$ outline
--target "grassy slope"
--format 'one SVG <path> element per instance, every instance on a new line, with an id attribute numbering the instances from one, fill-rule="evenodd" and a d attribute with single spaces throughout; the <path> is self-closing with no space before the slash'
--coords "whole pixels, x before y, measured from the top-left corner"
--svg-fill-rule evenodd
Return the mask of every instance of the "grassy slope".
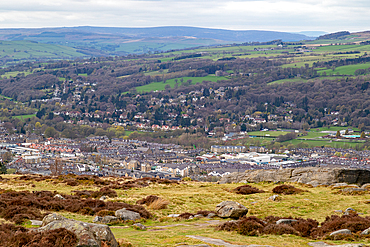
<path id="1" fill-rule="evenodd" d="M 38 43 L 30 41 L 0 41 L 0 58 L 21 59 L 29 59 L 46 58 L 55 59 L 60 58 L 64 58 L 81 57 L 87 55 L 77 52 L 74 48 L 57 45 L 47 44 Z"/>
<path id="2" fill-rule="evenodd" d="M 137 200 L 150 195 L 157 195 L 171 202 L 166 210 L 149 210 L 156 217 L 143 223 L 148 226 L 170 226 L 165 228 L 153 227 L 146 231 L 138 231 L 126 226 L 116 226 L 111 227 L 114 234 L 118 239 L 126 239 L 135 246 L 174 246 L 178 243 L 201 244 L 202 242 L 190 239 L 185 235 L 197 235 L 225 240 L 235 244 L 254 244 L 278 246 L 306 246 L 311 240 L 295 236 L 287 235 L 279 236 L 267 235 L 259 237 L 249 237 L 230 232 L 220 232 L 209 226 L 202 226 L 201 223 L 206 223 L 206 219 L 196 220 L 175 220 L 162 217 L 172 213 L 195 212 L 199 210 L 214 210 L 216 205 L 221 202 L 227 200 L 237 201 L 249 208 L 249 216 L 265 217 L 271 215 L 286 217 L 293 217 L 312 218 L 322 222 L 326 216 L 334 214 L 334 210 L 344 210 L 350 206 L 365 216 L 370 216 L 370 208 L 363 201 L 370 199 L 370 194 L 351 196 L 333 194 L 333 190 L 327 187 L 310 188 L 295 184 L 294 186 L 309 191 L 299 195 L 282 195 L 280 201 L 271 201 L 266 199 L 272 195 L 272 190 L 276 185 L 268 183 L 261 183 L 252 185 L 263 190 L 267 193 L 248 195 L 240 195 L 228 192 L 241 184 L 224 184 L 187 182 L 179 185 L 163 185 L 153 184 L 148 187 L 125 190 L 116 190 L 119 196 L 113 200 L 134 204 Z M 2 189 L 39 191 L 44 190 L 56 191 L 69 194 L 74 190 L 92 189 L 97 190 L 98 188 L 91 185 L 74 187 L 49 182 L 21 181 L 1 182 Z M 64 212 L 58 213 L 73 219 L 91 222 L 94 217 Z M 345 243 L 345 241 L 326 241 L 330 243 Z M 368 240 L 361 240 L 365 244 L 370 243 Z M 3 175 L 8 178 L 15 175 Z"/>
<path id="3" fill-rule="evenodd" d="M 356 70 L 359 69 L 366 69 L 370 68 L 370 63 L 367 63 L 363 64 L 358 64 L 342 66 L 335 68 L 334 72 L 332 69 L 319 70 L 318 73 L 321 74 L 325 72 L 328 75 L 340 74 L 341 75 L 354 75 Z"/>
<path id="4" fill-rule="evenodd" d="M 175 79 L 171 79 L 166 81 L 166 83 L 161 82 L 157 82 L 151 83 L 147 85 L 136 87 L 137 92 L 147 92 L 159 90 L 164 90 L 166 85 L 170 85 L 172 89 L 176 84 Z M 225 77 L 218 77 L 210 75 L 203 77 L 183 77 L 184 83 L 188 80 L 192 80 L 191 84 L 201 83 L 204 81 L 215 81 L 213 82 L 220 80 L 229 80 Z M 180 78 L 176 78 L 178 79 L 178 84 L 181 85 Z"/>

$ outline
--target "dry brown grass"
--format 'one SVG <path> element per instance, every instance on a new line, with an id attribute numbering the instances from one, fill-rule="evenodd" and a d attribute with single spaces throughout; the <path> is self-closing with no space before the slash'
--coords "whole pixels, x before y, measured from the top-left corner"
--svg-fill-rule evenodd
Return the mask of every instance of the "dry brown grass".
<path id="1" fill-rule="evenodd" d="M 154 201 L 148 205 L 148 208 L 154 210 L 166 209 L 169 203 L 170 202 L 162 198 L 158 198 L 158 199 Z"/>

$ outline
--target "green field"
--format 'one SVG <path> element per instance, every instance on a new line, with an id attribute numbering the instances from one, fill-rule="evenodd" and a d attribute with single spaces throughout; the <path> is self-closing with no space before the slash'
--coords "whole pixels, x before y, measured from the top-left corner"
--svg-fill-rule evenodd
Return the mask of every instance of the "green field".
<path id="1" fill-rule="evenodd" d="M 311 129 L 311 130 L 320 131 L 336 131 L 341 130 L 352 129 L 354 131 L 360 131 L 360 129 L 353 127 L 349 126 L 345 127 L 341 126 L 331 126 L 329 127 L 324 127 Z"/>
<path id="2" fill-rule="evenodd" d="M 328 69 L 318 70 L 318 73 L 322 75 L 324 72 L 328 75 L 338 75 L 336 74 L 343 75 L 354 75 L 356 70 L 361 69 L 366 69 L 370 68 L 370 63 L 365 63 L 363 64 L 358 64 L 342 66 L 335 68 L 334 71 L 332 69 Z"/>
<path id="3" fill-rule="evenodd" d="M 10 72 L 7 72 L 3 75 L 1 76 L 4 77 L 11 77 L 9 76 L 13 77 L 17 76 L 19 74 L 24 74 L 24 76 L 26 76 L 32 73 L 33 72 L 27 71 L 14 71 Z"/>
<path id="4" fill-rule="evenodd" d="M 322 146 L 329 146 L 337 148 L 340 148 L 346 145 L 347 145 L 351 148 L 353 148 L 357 145 L 361 145 L 364 144 L 364 141 L 334 141 L 330 142 L 330 139 L 326 140 L 306 140 L 294 139 L 294 140 L 283 142 L 281 143 L 284 145 L 292 144 L 296 146 L 297 145 L 302 142 L 307 143 L 308 143 L 309 147 Z"/>
<path id="5" fill-rule="evenodd" d="M 317 138 L 327 135 L 327 133 L 315 132 L 311 131 L 309 132 L 308 133 L 308 134 L 304 136 L 300 136 L 296 139 L 304 139 Z"/>
<path id="6" fill-rule="evenodd" d="M 250 136 L 265 137 L 276 137 L 280 135 L 284 135 L 289 133 L 291 132 L 281 131 L 254 131 L 252 132 L 248 132 L 249 137 Z"/>
<path id="7" fill-rule="evenodd" d="M 137 92 L 147 92 L 154 91 L 158 90 L 159 91 L 165 90 L 165 86 L 168 85 L 172 88 L 174 88 L 175 84 L 176 84 L 175 79 L 170 79 L 166 81 L 166 83 L 161 82 L 157 82 L 151 83 L 147 85 L 136 87 Z M 228 78 L 224 77 L 218 77 L 210 75 L 203 77 L 182 77 L 183 81 L 185 82 L 189 80 L 192 80 L 191 84 L 201 83 L 204 81 L 210 81 L 215 82 L 221 80 L 228 80 Z M 180 81 L 181 78 L 177 78 L 179 86 L 182 84 Z"/>
<path id="8" fill-rule="evenodd" d="M 30 114 L 28 115 L 24 115 L 14 116 L 12 117 L 17 118 L 21 120 L 25 120 L 25 119 L 34 117 L 37 115 L 35 114 Z"/>

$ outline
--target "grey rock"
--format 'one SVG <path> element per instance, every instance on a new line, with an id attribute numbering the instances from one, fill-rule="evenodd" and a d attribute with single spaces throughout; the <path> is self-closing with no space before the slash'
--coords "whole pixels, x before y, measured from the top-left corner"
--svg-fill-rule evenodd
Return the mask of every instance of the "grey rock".
<path id="1" fill-rule="evenodd" d="M 175 218 L 180 216 L 180 214 L 171 214 L 166 217 L 168 217 Z"/>
<path id="2" fill-rule="evenodd" d="M 332 188 L 336 188 L 343 187 L 349 185 L 346 183 L 336 183 L 332 185 Z"/>
<path id="3" fill-rule="evenodd" d="M 57 194 L 53 197 L 56 198 L 60 199 L 65 200 L 65 198 L 59 194 Z"/>
<path id="4" fill-rule="evenodd" d="M 106 224 L 111 223 L 118 220 L 118 218 L 114 216 L 104 216 L 101 221 L 101 222 Z"/>
<path id="5" fill-rule="evenodd" d="M 238 218 L 247 214 L 248 213 L 248 209 L 240 203 L 232 201 L 224 201 L 217 205 L 215 210 L 218 216 L 222 218 Z"/>
<path id="6" fill-rule="evenodd" d="M 214 213 L 209 213 L 207 216 L 207 218 L 212 218 L 216 216 L 216 214 Z"/>
<path id="7" fill-rule="evenodd" d="M 251 202 L 251 204 L 257 204 L 259 202 L 257 201 L 253 201 L 255 202 Z"/>
<path id="8" fill-rule="evenodd" d="M 101 247 L 104 241 L 108 246 L 113 247 L 118 247 L 118 244 L 112 232 L 108 226 L 104 225 L 88 223 L 83 222 L 65 218 L 56 214 L 52 214 L 44 217 L 43 224 L 49 221 L 49 223 L 41 227 L 34 230 L 34 231 L 39 232 L 64 228 L 75 233 L 78 239 L 77 247 Z"/>
<path id="9" fill-rule="evenodd" d="M 29 220 L 31 221 L 31 225 L 34 226 L 41 226 L 43 222 L 38 220 Z"/>
<path id="10" fill-rule="evenodd" d="M 364 184 L 360 187 L 363 189 L 370 189 L 370 183 L 365 183 L 367 184 Z"/>
<path id="11" fill-rule="evenodd" d="M 194 215 L 194 218 L 201 218 L 205 217 L 201 214 L 198 214 Z"/>
<path id="12" fill-rule="evenodd" d="M 97 216 L 93 219 L 93 223 L 97 223 L 102 221 L 103 217 Z"/>
<path id="13" fill-rule="evenodd" d="M 195 217 L 191 216 L 187 219 L 193 219 Z"/>
<path id="14" fill-rule="evenodd" d="M 290 225 L 294 222 L 297 222 L 297 220 L 293 219 L 281 219 L 276 222 L 277 225 L 282 224 L 286 224 Z"/>
<path id="15" fill-rule="evenodd" d="M 274 195 L 270 197 L 269 196 L 268 200 L 276 201 L 278 199 L 279 195 Z"/>
<path id="16" fill-rule="evenodd" d="M 348 215 L 352 213 L 356 213 L 356 210 L 352 208 L 347 208 L 344 212 L 343 214 L 346 215 Z"/>
<path id="17" fill-rule="evenodd" d="M 341 210 L 336 210 L 333 212 L 338 213 L 343 213 L 343 211 Z"/>
<path id="18" fill-rule="evenodd" d="M 347 193 L 358 192 L 362 192 L 367 191 L 366 189 L 362 188 L 356 188 L 350 187 L 352 188 L 345 188 L 340 191 Z"/>
<path id="19" fill-rule="evenodd" d="M 333 236 L 341 234 L 352 235 L 352 232 L 350 230 L 346 229 L 340 229 L 342 230 L 338 230 L 331 233 L 330 236 Z"/>
<path id="20" fill-rule="evenodd" d="M 265 181 L 274 182 L 296 182 L 308 184 L 312 184 L 313 186 L 322 185 L 332 185 L 338 183 L 356 184 L 361 185 L 368 183 L 370 183 L 370 170 L 360 169 L 327 168 L 323 167 L 306 167 L 304 168 L 295 168 L 263 170 L 248 170 L 242 173 L 232 173 L 223 177 L 219 182 L 220 184 L 229 183 L 237 183 L 243 180 L 249 182 L 257 183 Z"/>
<path id="21" fill-rule="evenodd" d="M 307 244 L 310 246 L 315 247 L 363 247 L 366 245 L 360 244 L 351 244 L 335 245 L 330 245 L 324 242 L 312 242 Z"/>
<path id="22" fill-rule="evenodd" d="M 200 244 L 198 245 L 178 245 L 175 247 L 212 247 L 206 244 Z"/>
<path id="23" fill-rule="evenodd" d="M 53 214 L 46 215 L 43 219 L 42 222 L 42 226 L 44 226 L 54 221 L 59 221 L 68 220 L 68 219 L 55 213 L 51 213 Z"/>
<path id="24" fill-rule="evenodd" d="M 132 211 L 126 210 L 128 209 L 123 208 L 123 209 L 118 210 L 115 212 L 115 216 L 122 220 L 130 220 L 134 221 L 139 219 L 141 218 L 140 214 Z"/>
<path id="25" fill-rule="evenodd" d="M 370 228 L 366 229 L 360 233 L 362 234 L 360 235 L 369 235 L 370 233 Z"/>
<path id="26" fill-rule="evenodd" d="M 142 230 L 146 230 L 147 228 L 147 227 L 140 223 L 136 223 L 132 225 L 135 226 Z"/>
<path id="27" fill-rule="evenodd" d="M 102 196 L 102 198 L 101 196 L 99 200 L 104 200 L 102 201 L 107 200 L 107 196 Z"/>

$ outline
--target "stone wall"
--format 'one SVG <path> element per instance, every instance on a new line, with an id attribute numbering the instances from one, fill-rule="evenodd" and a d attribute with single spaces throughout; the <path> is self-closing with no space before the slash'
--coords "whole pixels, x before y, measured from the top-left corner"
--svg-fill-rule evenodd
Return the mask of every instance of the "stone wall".
<path id="1" fill-rule="evenodd" d="M 305 168 L 297 168 L 262 170 L 248 170 L 243 173 L 233 173 L 222 178 L 219 183 L 244 183 L 251 182 L 256 183 L 265 181 L 270 182 L 296 182 L 310 184 L 314 186 L 321 185 L 329 185 L 337 183 L 357 184 L 362 185 L 366 183 L 370 183 L 370 170 L 358 169 L 327 168 L 315 167 L 307 167 Z"/>

